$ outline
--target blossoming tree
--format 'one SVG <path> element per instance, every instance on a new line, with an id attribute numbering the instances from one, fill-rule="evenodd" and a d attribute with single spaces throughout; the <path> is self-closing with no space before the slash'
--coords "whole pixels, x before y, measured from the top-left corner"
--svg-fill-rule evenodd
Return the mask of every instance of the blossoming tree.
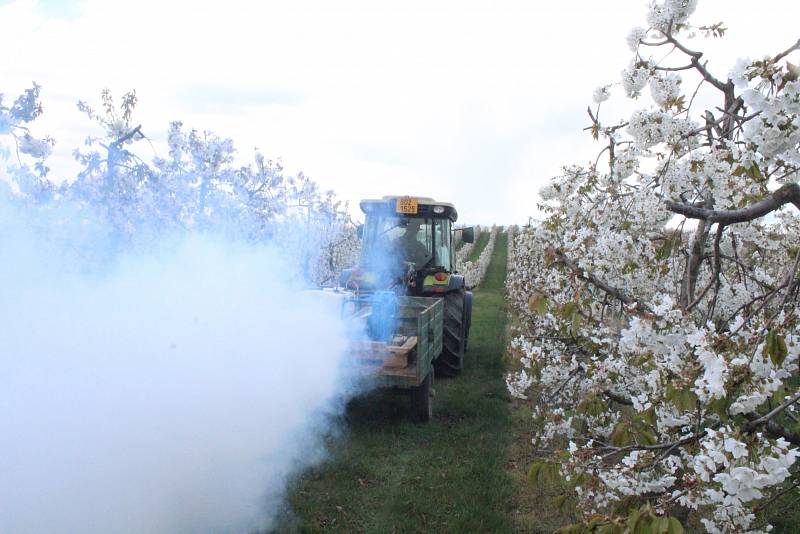
<path id="1" fill-rule="evenodd" d="M 459 268 L 461 273 L 464 276 L 467 289 L 473 289 L 482 283 L 485 277 L 489 265 L 491 261 L 498 232 L 501 229 L 494 224 L 490 231 L 489 238 L 480 254 L 478 259 L 474 262 L 465 260 Z"/>
<path id="2" fill-rule="evenodd" d="M 298 266 L 307 282 L 319 285 L 331 283 L 337 272 L 355 262 L 360 244 L 346 208 L 331 192 L 320 192 L 316 183 L 303 175 L 285 176 L 281 165 L 256 152 L 254 162 L 248 165 L 236 165 L 233 141 L 208 132 L 186 130 L 180 122 L 171 123 L 168 132 L 166 157 L 157 155 L 148 163 L 135 148 L 142 144 L 151 155 L 155 150 L 140 126 L 133 121 L 137 100 L 135 92 L 126 92 L 118 106 L 108 90 L 102 92 L 100 109 L 96 110 L 85 102 L 78 102 L 78 109 L 101 128 L 101 136 L 88 136 L 83 146 L 72 153 L 82 168 L 76 177 L 57 182 L 50 179 L 45 162 L 55 141 L 48 137 L 40 139 L 32 135 L 31 124 L 42 112 L 39 86 L 35 85 L 6 107 L 0 97 L 0 137 L 11 138 L 10 149 L 0 156 L 5 159 L 6 183 L 16 200 L 55 210 L 69 208 L 71 215 L 95 222 L 98 227 L 107 228 L 110 243 L 117 249 L 144 246 L 164 232 L 187 231 L 227 232 L 237 239 L 272 242 Z"/>
<path id="3" fill-rule="evenodd" d="M 574 531 L 623 532 L 681 532 L 683 524 L 701 524 L 709 533 L 770 530 L 762 511 L 776 505 L 800 484 L 795 464 L 798 453 L 798 355 L 800 351 L 797 304 L 800 281 L 800 99 L 797 62 L 800 40 L 769 57 L 742 60 L 722 76 L 689 41 L 695 37 L 724 38 L 723 24 L 696 26 L 689 22 L 697 0 L 666 0 L 650 4 L 646 27 L 633 30 L 627 40 L 634 56 L 620 83 L 595 90 L 589 131 L 604 146 L 595 163 L 569 167 L 542 190 L 543 223 L 517 232 L 507 290 L 520 326 L 510 348 L 522 364 L 507 380 L 513 395 L 534 400 L 534 415 L 542 429 L 533 440 L 549 458 L 531 467 L 533 479 L 561 477 L 570 485 L 581 518 Z M 619 123 L 601 120 L 602 103 L 619 87 L 629 99 L 642 100 L 647 87 L 652 100 Z"/>

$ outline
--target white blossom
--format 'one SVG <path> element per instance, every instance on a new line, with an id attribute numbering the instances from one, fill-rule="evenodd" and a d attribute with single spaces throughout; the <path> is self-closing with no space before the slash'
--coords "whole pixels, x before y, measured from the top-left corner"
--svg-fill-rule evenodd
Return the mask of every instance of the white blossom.
<path id="1" fill-rule="evenodd" d="M 659 106 L 663 106 L 671 100 L 673 100 L 680 96 L 680 89 L 681 79 L 676 73 L 667 73 L 662 75 L 652 76 L 649 81 L 649 85 L 652 98 Z"/>
<path id="2" fill-rule="evenodd" d="M 647 34 L 647 30 L 643 28 L 639 27 L 634 27 L 630 32 L 627 37 L 626 41 L 629 48 L 632 52 L 636 52 L 638 48 L 640 43 L 644 40 Z"/>
<path id="3" fill-rule="evenodd" d="M 741 89 L 746 88 L 749 82 L 747 75 L 747 70 L 750 66 L 751 62 L 749 58 L 739 58 L 736 62 L 733 68 L 728 72 L 728 77 L 734 84 L 737 88 Z"/>
<path id="4" fill-rule="evenodd" d="M 599 104 L 607 100 L 610 96 L 610 86 L 606 85 L 606 86 L 597 87 L 594 91 L 592 97 L 593 101 L 597 104 Z"/>
<path id="5" fill-rule="evenodd" d="M 641 91 L 647 83 L 650 75 L 650 71 L 649 67 L 636 63 L 632 63 L 628 68 L 622 71 L 621 75 L 623 88 L 627 96 L 634 98 L 639 96 Z"/>

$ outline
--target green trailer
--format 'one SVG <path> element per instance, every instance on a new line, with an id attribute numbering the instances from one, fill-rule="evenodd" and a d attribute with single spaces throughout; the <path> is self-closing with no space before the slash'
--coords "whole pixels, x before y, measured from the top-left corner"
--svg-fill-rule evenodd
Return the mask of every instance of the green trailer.
<path id="1" fill-rule="evenodd" d="M 444 301 L 440 298 L 401 296 L 398 299 L 398 306 L 392 338 L 384 342 L 369 340 L 354 341 L 353 353 L 359 366 L 366 372 L 377 379 L 380 386 L 408 390 L 411 398 L 412 416 L 418 421 L 428 421 L 432 415 L 431 393 L 434 375 L 433 370 L 433 361 L 441 354 L 443 347 L 443 331 Z M 368 305 L 361 310 L 357 310 L 356 315 L 365 318 L 372 312 Z"/>

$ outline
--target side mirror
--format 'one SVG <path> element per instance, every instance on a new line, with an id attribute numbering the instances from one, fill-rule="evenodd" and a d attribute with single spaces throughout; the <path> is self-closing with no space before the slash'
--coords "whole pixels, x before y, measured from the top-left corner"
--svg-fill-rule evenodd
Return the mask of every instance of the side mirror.
<path id="1" fill-rule="evenodd" d="M 474 241 L 474 228 L 472 227 L 469 227 L 461 229 L 462 235 L 462 241 L 465 243 L 473 243 Z"/>
<path id="2" fill-rule="evenodd" d="M 363 224 L 359 224 L 356 229 L 356 233 L 358 238 L 361 239 L 363 238 L 363 231 L 364 227 Z"/>

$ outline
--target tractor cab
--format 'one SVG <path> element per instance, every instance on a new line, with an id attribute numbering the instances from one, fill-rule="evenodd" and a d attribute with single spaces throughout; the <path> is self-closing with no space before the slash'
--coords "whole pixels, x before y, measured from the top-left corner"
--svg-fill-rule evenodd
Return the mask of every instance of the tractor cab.
<path id="1" fill-rule="evenodd" d="M 454 230 L 453 226 L 458 216 L 453 204 L 437 202 L 429 198 L 407 197 L 385 197 L 378 200 L 364 200 L 359 204 L 366 217 L 365 224 L 360 228 L 362 241 L 362 253 L 359 267 L 349 274 L 350 280 L 362 289 L 380 288 L 384 289 L 401 287 L 404 293 L 411 295 L 424 295 L 423 289 L 426 284 L 426 278 L 442 273 L 435 282 L 449 281 L 450 276 L 455 270 L 455 258 L 453 240 L 455 231 L 464 232 L 463 239 L 469 243 L 473 238 L 472 229 Z"/>

